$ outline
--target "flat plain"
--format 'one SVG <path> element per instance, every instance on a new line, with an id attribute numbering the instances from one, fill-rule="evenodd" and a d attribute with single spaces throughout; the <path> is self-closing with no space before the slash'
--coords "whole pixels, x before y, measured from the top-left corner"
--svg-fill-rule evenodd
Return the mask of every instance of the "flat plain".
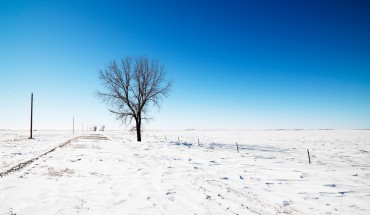
<path id="1" fill-rule="evenodd" d="M 0 214 L 370 214 L 370 130 L 279 130 L 257 131 L 209 130 L 163 131 L 144 131 L 142 143 L 136 142 L 134 134 L 124 131 L 87 132 L 74 134 L 70 131 L 34 131 L 34 139 L 29 140 L 27 131 L 17 131 L 3 130 L 0 134 Z M 307 149 L 310 153 L 311 163 L 309 163 Z"/>

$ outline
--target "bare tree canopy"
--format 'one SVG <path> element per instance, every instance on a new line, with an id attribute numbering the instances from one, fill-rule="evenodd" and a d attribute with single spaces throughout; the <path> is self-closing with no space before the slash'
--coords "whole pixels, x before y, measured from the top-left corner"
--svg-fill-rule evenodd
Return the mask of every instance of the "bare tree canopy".
<path id="1" fill-rule="evenodd" d="M 135 127 L 133 127 L 137 133 L 137 141 L 141 141 L 141 130 L 142 120 L 149 119 L 147 115 L 150 107 L 154 105 L 159 107 L 161 99 L 167 96 L 172 86 L 171 82 L 165 80 L 165 75 L 164 66 L 159 64 L 157 60 L 150 60 L 146 57 L 124 57 L 118 64 L 115 60 L 108 64 L 105 69 L 99 71 L 99 77 L 101 80 L 104 87 L 104 91 L 98 91 L 97 95 L 102 101 L 107 103 L 110 112 L 116 115 L 116 118 L 126 124 L 131 124 L 132 120 L 135 119 Z"/>

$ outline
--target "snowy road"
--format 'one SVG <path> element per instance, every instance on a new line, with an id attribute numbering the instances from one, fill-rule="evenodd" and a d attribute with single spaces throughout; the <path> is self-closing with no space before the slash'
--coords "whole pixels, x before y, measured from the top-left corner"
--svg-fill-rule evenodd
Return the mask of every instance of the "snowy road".
<path id="1" fill-rule="evenodd" d="M 346 214 L 350 213 L 365 214 L 370 211 L 366 202 L 370 199 L 368 183 L 369 167 L 363 166 L 357 169 L 340 169 L 342 164 L 337 162 L 332 165 L 324 160 L 318 161 L 319 152 L 313 152 L 314 160 L 312 165 L 307 164 L 306 159 L 297 154 L 297 149 L 283 144 L 277 146 L 240 144 L 241 153 L 237 153 L 233 145 L 212 142 L 199 145 L 186 140 L 169 140 L 172 136 L 153 136 L 140 143 L 133 141 L 133 136 L 124 136 L 113 133 L 83 135 L 63 147 L 57 147 L 54 151 L 42 156 L 22 169 L 0 178 L 0 214 L 96 214 L 282 214 L 321 213 Z M 358 164 L 368 161 L 368 154 L 358 158 Z"/>

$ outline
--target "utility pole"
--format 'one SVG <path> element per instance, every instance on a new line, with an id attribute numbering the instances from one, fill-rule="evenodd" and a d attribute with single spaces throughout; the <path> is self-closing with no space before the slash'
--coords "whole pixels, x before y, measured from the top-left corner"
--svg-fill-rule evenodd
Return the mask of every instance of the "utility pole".
<path id="1" fill-rule="evenodd" d="M 74 116 L 73 118 L 73 135 L 74 133 Z"/>
<path id="2" fill-rule="evenodd" d="M 30 135 L 29 139 L 33 139 L 32 135 L 33 125 L 33 93 L 31 93 L 31 113 L 30 128 Z"/>

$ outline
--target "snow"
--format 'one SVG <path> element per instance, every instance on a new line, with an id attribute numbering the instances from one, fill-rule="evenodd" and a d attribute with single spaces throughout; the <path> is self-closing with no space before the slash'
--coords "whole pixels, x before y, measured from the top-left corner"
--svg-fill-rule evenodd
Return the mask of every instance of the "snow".
<path id="1" fill-rule="evenodd" d="M 0 167 L 0 214 L 183 214 L 366 214 L 370 212 L 370 130 L 321 130 L 221 131 L 186 130 L 188 131 L 145 131 L 142 143 L 135 142 L 135 134 L 119 131 L 109 131 L 101 133 L 82 133 L 73 135 L 70 131 L 38 131 L 34 133 L 35 140 L 28 140 L 28 131 L 0 131 L 1 162 Z M 33 160 L 21 169 L 10 170 L 29 160 Z M 311 164 L 308 163 L 307 148 L 311 156 Z M 236 141 L 241 152 L 237 152 Z"/>

